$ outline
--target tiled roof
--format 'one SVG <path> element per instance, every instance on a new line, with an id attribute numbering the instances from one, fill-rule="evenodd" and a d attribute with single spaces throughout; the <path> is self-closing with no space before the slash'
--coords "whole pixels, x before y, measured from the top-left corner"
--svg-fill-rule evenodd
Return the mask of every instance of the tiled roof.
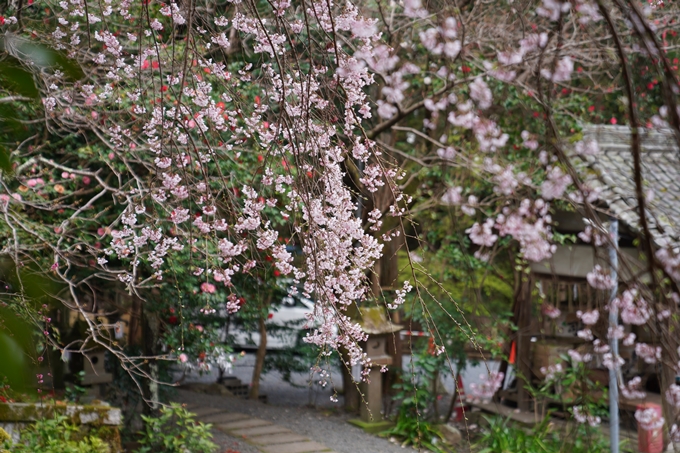
<path id="1" fill-rule="evenodd" d="M 641 128 L 643 180 L 645 193 L 651 193 L 651 198 L 647 199 L 647 214 L 650 231 L 656 244 L 661 247 L 670 246 L 676 249 L 680 244 L 680 151 L 671 131 L 652 131 Z M 606 203 L 614 216 L 623 221 L 635 230 L 640 231 L 638 207 L 633 176 L 633 159 L 630 147 L 631 137 L 629 128 L 625 126 L 602 126 L 588 125 L 583 128 L 584 139 L 593 138 L 599 143 L 600 153 L 594 156 L 583 156 L 579 168 L 580 173 L 591 185 L 602 189 L 600 199 Z"/>

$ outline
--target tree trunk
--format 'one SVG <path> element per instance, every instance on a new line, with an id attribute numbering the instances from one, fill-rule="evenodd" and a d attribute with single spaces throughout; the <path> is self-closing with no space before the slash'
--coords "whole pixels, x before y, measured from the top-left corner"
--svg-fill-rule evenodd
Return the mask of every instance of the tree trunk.
<path id="1" fill-rule="evenodd" d="M 155 354 L 155 337 L 154 330 L 152 326 L 152 320 L 147 311 L 141 306 L 141 327 L 142 351 L 145 356 L 150 357 Z M 157 406 L 158 400 L 157 384 L 153 383 L 148 379 L 142 379 L 143 396 L 147 404 L 143 404 L 143 412 L 147 415 L 152 415 Z M 153 376 L 155 371 L 148 360 L 142 365 L 144 370 L 149 376 Z"/>
<path id="2" fill-rule="evenodd" d="M 433 412 L 434 422 L 438 421 L 439 417 L 438 393 L 439 389 L 438 383 L 439 379 L 439 371 L 435 371 L 432 381 L 432 392 L 434 396 L 433 405 Z"/>
<path id="3" fill-rule="evenodd" d="M 444 423 L 448 423 L 452 416 L 455 409 L 455 405 L 458 398 L 459 392 L 458 381 L 459 377 L 458 366 L 456 372 L 453 377 L 454 381 L 454 390 L 450 404 L 446 415 L 443 421 Z M 461 403 L 462 405 L 462 400 Z"/>
<path id="4" fill-rule="evenodd" d="M 355 383 L 351 373 L 351 369 L 348 369 L 349 357 L 346 352 L 347 351 L 342 350 L 341 365 L 344 399 L 344 407 L 346 412 L 351 413 L 357 413 L 359 410 L 359 405 L 361 401 L 359 390 L 356 383 Z"/>
<path id="5" fill-rule="evenodd" d="M 530 354 L 531 350 L 530 336 L 531 312 L 531 281 L 530 276 L 526 277 L 522 276 L 520 285 L 519 298 L 519 316 L 517 324 L 516 365 L 518 409 L 526 411 L 531 410 L 531 397 L 526 387 L 531 376 L 531 358 Z"/>
<path id="6" fill-rule="evenodd" d="M 140 345 L 143 341 L 143 330 L 142 326 L 145 321 L 143 318 L 142 300 L 135 296 L 132 297 L 128 331 L 128 346 L 135 346 Z"/>
<path id="7" fill-rule="evenodd" d="M 259 322 L 260 341 L 256 355 L 256 360 L 253 372 L 252 379 L 251 390 L 250 388 L 249 398 L 256 401 L 259 397 L 259 384 L 266 354 L 267 336 L 267 332 L 265 322 L 265 317 L 260 317 Z"/>

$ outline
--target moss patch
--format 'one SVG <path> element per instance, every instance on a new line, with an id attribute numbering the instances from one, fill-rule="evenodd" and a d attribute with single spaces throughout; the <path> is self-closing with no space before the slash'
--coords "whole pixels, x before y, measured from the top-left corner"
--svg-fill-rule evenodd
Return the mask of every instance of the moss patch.
<path id="1" fill-rule="evenodd" d="M 70 423 L 80 427 L 78 439 L 83 439 L 89 436 L 99 438 L 109 446 L 112 453 L 122 451 L 122 444 L 118 426 L 122 423 L 120 409 L 102 405 L 77 405 L 30 403 L 1 403 L 0 408 L 0 422 L 9 423 L 29 423 L 45 419 L 50 419 L 56 416 L 65 416 Z M 0 429 L 0 442 L 2 440 L 4 431 Z"/>
<path id="2" fill-rule="evenodd" d="M 121 419 L 120 410 L 109 406 L 97 405 L 78 405 L 31 403 L 0 403 L 0 421 L 9 423 L 14 422 L 30 422 L 52 417 L 56 414 L 67 416 L 73 424 L 99 424 L 116 426 L 120 424 Z"/>
<path id="3" fill-rule="evenodd" d="M 394 426 L 394 423 L 390 421 L 366 422 L 360 419 L 351 419 L 347 422 L 362 429 L 367 433 L 376 434 L 384 431 Z"/>

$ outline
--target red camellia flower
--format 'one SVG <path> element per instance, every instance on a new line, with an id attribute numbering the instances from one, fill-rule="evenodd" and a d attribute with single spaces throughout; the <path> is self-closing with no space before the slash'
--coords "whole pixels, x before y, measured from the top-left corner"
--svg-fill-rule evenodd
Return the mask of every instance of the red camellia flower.
<path id="1" fill-rule="evenodd" d="M 617 124 L 617 119 L 613 117 L 610 119 L 610 123 L 613 125 Z"/>
<path id="2" fill-rule="evenodd" d="M 173 315 L 172 314 L 169 318 L 168 316 L 168 323 L 172 325 L 176 325 L 178 323 L 178 319 L 177 316 Z"/>
<path id="3" fill-rule="evenodd" d="M 588 111 L 591 112 L 593 112 L 595 110 L 595 106 L 593 105 L 592 105 L 588 107 Z"/>

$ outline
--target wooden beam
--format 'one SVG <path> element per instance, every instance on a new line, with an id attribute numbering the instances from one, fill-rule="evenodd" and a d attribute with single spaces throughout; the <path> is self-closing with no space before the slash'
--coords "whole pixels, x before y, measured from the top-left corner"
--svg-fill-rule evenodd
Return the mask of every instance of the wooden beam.
<path id="1" fill-rule="evenodd" d="M 518 397 L 518 409 L 525 411 L 531 410 L 532 406 L 530 394 L 526 389 L 527 381 L 531 379 L 531 334 L 530 330 L 531 320 L 531 276 L 521 276 L 520 289 L 517 294 L 519 311 L 518 309 L 517 336 L 517 350 L 515 367 L 516 369 Z"/>

